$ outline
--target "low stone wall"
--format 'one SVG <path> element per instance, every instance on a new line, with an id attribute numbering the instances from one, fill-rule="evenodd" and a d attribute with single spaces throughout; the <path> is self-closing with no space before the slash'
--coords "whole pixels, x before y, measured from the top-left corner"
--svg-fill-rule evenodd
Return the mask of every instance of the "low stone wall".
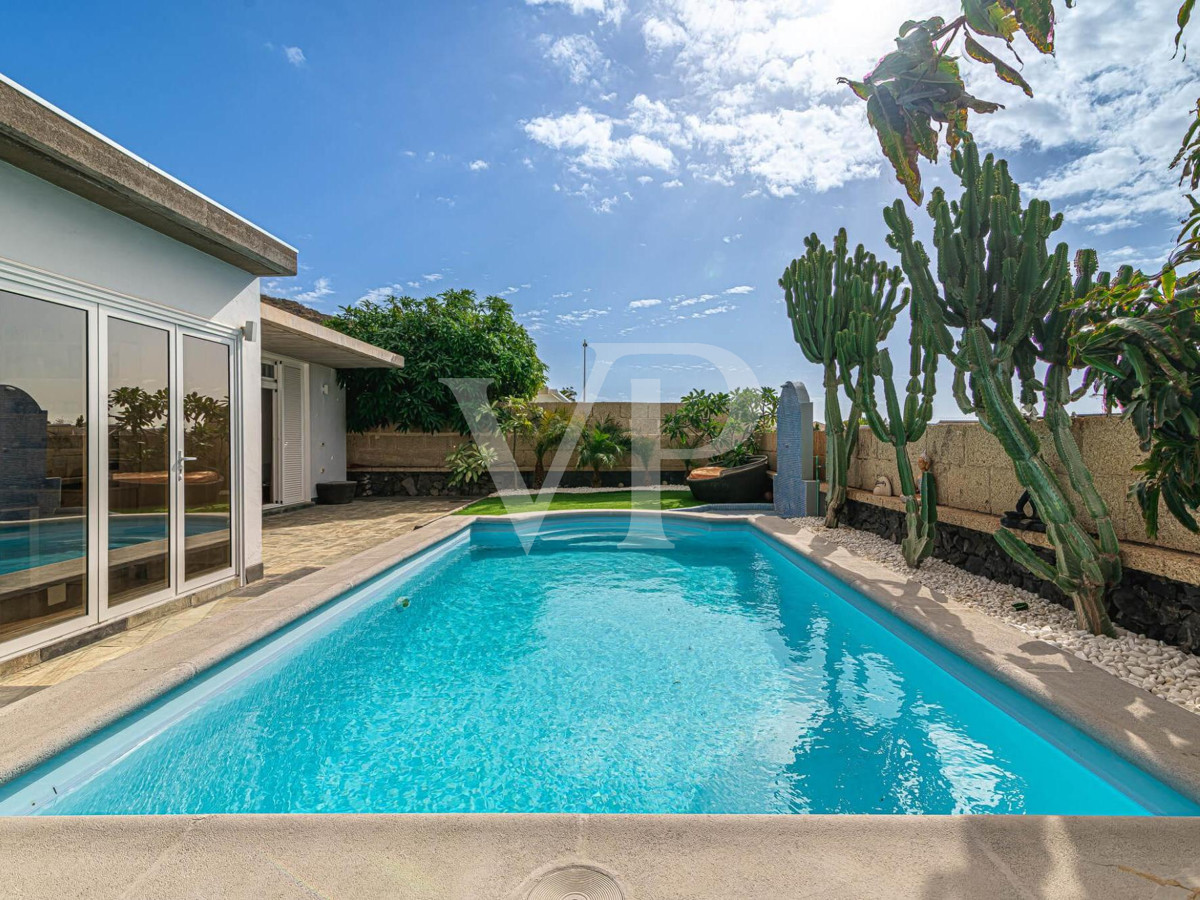
<path id="1" fill-rule="evenodd" d="M 1114 622 L 1133 631 L 1170 643 L 1190 652 L 1200 654 L 1200 585 L 1188 584 L 1126 567 L 1122 583 L 1110 595 L 1109 612 Z M 974 574 L 1022 588 L 1070 609 L 1070 600 L 1052 584 L 1038 579 L 1016 563 L 1002 550 L 992 534 L 939 522 L 934 556 Z M 882 536 L 898 544 L 904 533 L 904 512 L 872 504 L 848 500 L 843 514 L 846 525 Z M 1033 551 L 1054 565 L 1054 557 L 1051 551 L 1034 546 Z"/>
<path id="2" fill-rule="evenodd" d="M 1011 462 L 998 441 L 973 421 L 935 423 L 909 449 L 913 465 L 923 450 L 929 452 L 938 486 L 939 502 L 947 506 L 999 516 L 1014 507 L 1022 491 Z M 1146 535 L 1139 507 L 1127 494 L 1134 479 L 1133 467 L 1144 459 L 1132 425 L 1116 416 L 1091 415 L 1074 417 L 1072 427 L 1082 455 L 1104 500 L 1108 504 L 1118 538 L 1193 553 L 1200 553 L 1200 536 L 1190 533 L 1173 519 L 1163 507 L 1159 519 L 1159 534 L 1153 542 Z M 871 492 L 879 475 L 888 477 L 894 494 L 900 494 L 894 448 L 877 440 L 868 428 L 861 429 L 856 454 L 849 471 L 849 486 Z M 1069 491 L 1067 474 L 1058 462 L 1043 423 L 1039 421 L 1033 427 L 1049 452 L 1045 455 Z M 1090 526 L 1081 502 L 1075 502 L 1086 526 Z"/>

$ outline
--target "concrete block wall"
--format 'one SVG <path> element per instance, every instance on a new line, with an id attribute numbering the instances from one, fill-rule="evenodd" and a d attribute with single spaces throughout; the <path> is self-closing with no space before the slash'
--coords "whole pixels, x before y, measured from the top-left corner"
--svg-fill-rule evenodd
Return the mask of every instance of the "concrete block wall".
<path id="1" fill-rule="evenodd" d="M 364 433 L 347 435 L 347 462 L 349 470 L 378 469 L 397 471 L 430 472 L 445 470 L 445 457 L 466 438 L 454 432 L 442 433 L 399 432 L 380 429 Z M 620 402 L 591 403 L 589 421 L 599 421 L 611 416 L 636 435 L 660 435 L 661 417 L 675 411 L 679 405 L 674 403 L 655 404 Z M 535 464 L 534 454 L 527 439 L 517 439 L 514 457 L 521 470 L 532 470 Z M 681 460 L 662 460 L 662 471 L 682 471 L 684 466 Z M 549 410 L 564 409 L 573 412 L 577 403 L 548 403 L 543 406 Z M 578 462 L 574 453 L 570 462 L 573 468 Z M 552 455 L 545 459 L 546 466 L 551 465 Z M 509 444 L 513 448 L 514 441 L 510 435 Z"/>
<path id="2" fill-rule="evenodd" d="M 998 442 L 975 421 L 937 423 L 930 426 L 923 437 L 908 448 L 914 467 L 922 451 L 929 451 L 942 505 L 997 515 L 1014 508 L 1022 490 L 1009 459 Z M 1134 480 L 1133 467 L 1144 459 L 1131 425 L 1116 416 L 1091 415 L 1074 417 L 1072 428 L 1084 459 L 1094 477 L 1095 484 L 1108 505 L 1119 539 L 1200 554 L 1200 536 L 1191 534 L 1162 509 L 1158 539 L 1151 541 L 1146 535 L 1138 504 L 1126 495 Z M 867 427 L 862 429 L 849 473 L 849 486 L 871 491 L 881 474 L 890 480 L 893 494 L 900 493 L 894 448 L 877 440 Z M 1058 462 L 1044 424 L 1038 420 L 1033 427 L 1047 452 L 1046 456 L 1069 491 L 1066 471 Z M 1084 506 L 1072 495 L 1081 514 Z M 1084 513 L 1083 522 L 1091 524 Z"/>

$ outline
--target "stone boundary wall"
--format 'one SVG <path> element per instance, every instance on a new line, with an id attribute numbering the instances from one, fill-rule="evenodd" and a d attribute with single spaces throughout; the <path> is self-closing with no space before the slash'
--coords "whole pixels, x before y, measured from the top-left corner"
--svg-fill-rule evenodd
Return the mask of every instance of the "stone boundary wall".
<path id="1" fill-rule="evenodd" d="M 1109 594 L 1109 612 L 1115 623 L 1132 630 L 1200 655 L 1200 585 L 1189 584 L 1126 567 L 1121 584 Z M 1001 548 L 992 534 L 939 522 L 933 556 L 974 574 L 1022 588 L 1070 609 L 1070 600 L 1054 585 L 1036 578 L 1010 558 Z M 898 544 L 905 533 L 904 512 L 848 499 L 843 515 L 847 526 L 877 534 Z M 1053 551 L 1034 546 L 1033 551 L 1053 565 Z"/>
<path id="2" fill-rule="evenodd" d="M 382 428 L 359 434 L 347 433 L 347 463 L 351 480 L 356 472 L 378 470 L 393 472 L 426 473 L 446 472 L 445 457 L 466 438 L 454 432 L 444 433 L 398 432 Z M 633 435 L 660 435 L 661 417 L 678 409 L 679 403 L 650 404 L 619 402 L 591 403 L 590 421 L 598 421 L 610 416 L 628 428 Z M 535 458 L 527 440 L 518 438 L 514 455 L 519 468 L 524 471 L 533 471 Z M 661 470 L 664 474 L 686 472 L 683 460 L 668 459 L 662 461 Z M 760 441 L 774 468 L 775 434 L 761 436 Z M 547 403 L 544 408 L 574 410 L 575 403 Z M 622 483 L 629 484 L 629 477 L 627 468 Z M 574 455 L 571 460 L 572 470 L 578 465 Z M 548 455 L 545 462 L 549 467 L 553 455 Z M 515 443 L 510 435 L 509 446 Z"/>
<path id="3" fill-rule="evenodd" d="M 940 422 L 929 426 L 925 435 L 908 449 L 914 465 L 923 450 L 931 456 L 941 505 L 999 516 L 1014 508 L 1022 490 L 1009 459 L 998 442 L 975 421 Z M 1118 539 L 1200 554 L 1200 537 L 1185 530 L 1163 507 L 1159 519 L 1159 535 L 1154 541 L 1147 538 L 1137 502 L 1126 496 L 1134 478 L 1133 467 L 1144 459 L 1131 424 L 1116 416 L 1092 415 L 1073 417 L 1073 430 L 1084 460 L 1110 510 Z M 878 476 L 888 477 L 894 495 L 900 494 L 894 448 L 877 440 L 868 428 L 863 427 L 849 473 L 849 486 L 872 492 Z M 1058 462 L 1044 424 L 1039 420 L 1034 426 L 1051 463 L 1069 491 L 1069 484 L 1065 470 Z M 1073 497 L 1086 525 L 1090 525 L 1079 499 Z"/>

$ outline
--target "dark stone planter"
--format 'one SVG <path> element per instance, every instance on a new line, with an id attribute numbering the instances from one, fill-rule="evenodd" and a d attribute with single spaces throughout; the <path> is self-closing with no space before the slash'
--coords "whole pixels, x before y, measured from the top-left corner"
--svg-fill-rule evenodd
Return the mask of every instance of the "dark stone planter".
<path id="1" fill-rule="evenodd" d="M 336 481 L 332 482 L 316 483 L 317 499 L 318 503 L 325 505 L 338 505 L 351 503 L 354 498 L 358 484 L 354 481 Z"/>

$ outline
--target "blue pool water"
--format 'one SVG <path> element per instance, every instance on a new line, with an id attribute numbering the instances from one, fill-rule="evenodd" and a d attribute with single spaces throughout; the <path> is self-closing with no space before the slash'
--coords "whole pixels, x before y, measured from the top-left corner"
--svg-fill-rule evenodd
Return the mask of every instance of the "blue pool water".
<path id="1" fill-rule="evenodd" d="M 0 524 L 0 575 L 83 557 L 86 553 L 86 524 L 83 516 L 59 519 L 47 519 L 25 522 Z M 166 514 L 132 514 L 112 516 L 109 521 L 109 549 L 117 549 L 145 542 L 166 540 L 169 531 Z M 186 536 L 191 537 L 229 527 L 227 517 L 219 515 L 201 515 L 191 514 L 186 517 Z"/>
<path id="2" fill-rule="evenodd" d="M 1 790 L 0 813 L 537 812 L 644 813 L 916 813 L 1195 814 L 1200 808 L 1033 704 L 942 649 L 807 562 L 743 525 L 665 523 L 665 545 L 643 519 L 554 518 L 527 556 L 507 524 L 483 524 L 377 579 Z"/>

